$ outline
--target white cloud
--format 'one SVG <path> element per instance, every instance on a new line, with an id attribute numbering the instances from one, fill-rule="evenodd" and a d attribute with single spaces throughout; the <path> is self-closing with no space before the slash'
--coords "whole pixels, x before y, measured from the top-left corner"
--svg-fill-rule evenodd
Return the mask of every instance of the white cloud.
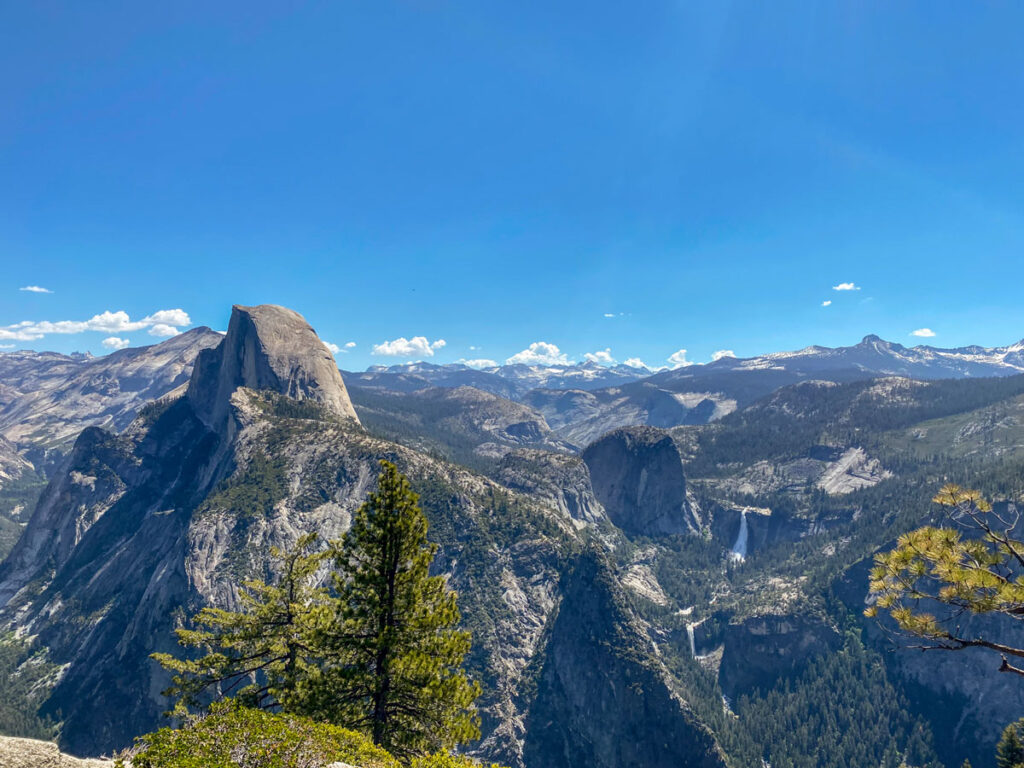
<path id="1" fill-rule="evenodd" d="M 634 358 L 629 358 L 624 361 L 624 364 L 630 367 L 637 368 L 642 368 L 650 370 L 651 368 L 639 358 L 633 357 Z"/>
<path id="2" fill-rule="evenodd" d="M 339 346 L 330 342 L 324 342 L 325 345 L 333 355 L 339 354 L 342 350 Z"/>
<path id="3" fill-rule="evenodd" d="M 191 320 L 188 314 L 184 311 L 180 309 L 173 309 L 169 310 L 161 310 L 143 319 L 141 323 L 158 324 L 163 324 L 176 327 L 191 324 Z"/>
<path id="4" fill-rule="evenodd" d="M 102 345 L 107 349 L 116 350 L 124 349 L 130 345 L 130 341 L 125 338 L 119 338 L 115 336 L 111 336 L 102 341 Z"/>
<path id="5" fill-rule="evenodd" d="M 19 288 L 20 291 L 38 293 L 48 294 L 52 294 L 54 292 L 51 290 L 40 286 L 34 285 L 30 285 Z"/>
<path id="6" fill-rule="evenodd" d="M 15 345 L 13 344 L 0 344 L 0 349 L 11 349 L 15 347 Z"/>
<path id="7" fill-rule="evenodd" d="M 591 353 L 585 353 L 583 356 L 586 361 L 606 365 L 612 365 L 616 363 L 615 358 L 611 355 L 610 348 L 606 348 L 605 350 L 601 350 Z"/>
<path id="8" fill-rule="evenodd" d="M 480 349 L 479 347 L 470 345 L 469 348 L 470 351 L 476 351 Z"/>
<path id="9" fill-rule="evenodd" d="M 858 286 L 853 282 L 844 282 L 836 285 L 831 288 L 835 291 L 858 291 L 862 289 Z"/>
<path id="10" fill-rule="evenodd" d="M 346 349 L 351 349 L 356 347 L 357 346 L 356 342 L 352 341 L 349 341 L 344 345 Z"/>
<path id="11" fill-rule="evenodd" d="M 936 333 L 929 328 L 920 328 L 912 331 L 910 335 L 917 337 L 923 337 L 928 338 L 935 337 Z"/>
<path id="12" fill-rule="evenodd" d="M 497 367 L 499 365 L 496 361 L 488 359 L 463 359 L 458 360 L 457 362 L 466 366 L 477 369 Z"/>
<path id="13" fill-rule="evenodd" d="M 734 358 L 736 357 L 735 353 L 731 350 L 719 350 L 712 353 L 711 357 L 712 361 L 717 361 L 723 358 Z"/>
<path id="14" fill-rule="evenodd" d="M 525 349 L 507 359 L 505 364 L 550 365 L 569 364 L 570 362 L 566 354 L 562 353 L 558 346 L 547 342 L 540 341 L 532 343 Z"/>
<path id="15" fill-rule="evenodd" d="M 827 301 L 823 301 L 821 305 L 822 307 L 826 307 L 830 306 L 833 302 L 830 300 L 825 300 Z"/>
<path id="16" fill-rule="evenodd" d="M 678 368 L 685 367 L 695 364 L 686 359 L 687 351 L 686 349 L 679 349 L 667 358 L 668 362 L 671 363 L 673 368 Z"/>
<path id="17" fill-rule="evenodd" d="M 16 324 L 0 327 L 0 340 L 34 341 L 52 334 L 75 334 L 90 331 L 96 331 L 110 334 L 125 333 L 151 328 L 150 334 L 158 336 L 176 335 L 179 331 L 176 326 L 192 324 L 187 313 L 180 309 L 159 311 L 138 321 L 133 321 L 125 311 L 104 312 L 84 321 L 24 321 Z"/>
<path id="18" fill-rule="evenodd" d="M 171 325 L 161 323 L 157 323 L 150 328 L 148 332 L 150 336 L 159 337 L 171 337 L 179 334 L 180 333 L 179 329 Z"/>
<path id="19" fill-rule="evenodd" d="M 441 339 L 431 342 L 422 336 L 416 336 L 410 339 L 404 337 L 374 345 L 371 354 L 377 356 L 386 356 L 412 358 L 417 357 L 432 357 L 436 350 L 443 348 L 446 344 L 445 340 Z"/>

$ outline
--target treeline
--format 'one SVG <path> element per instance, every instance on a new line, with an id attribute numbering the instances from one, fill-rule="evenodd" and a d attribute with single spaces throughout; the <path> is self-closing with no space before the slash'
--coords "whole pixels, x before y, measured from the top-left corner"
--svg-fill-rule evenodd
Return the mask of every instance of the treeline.
<path id="1" fill-rule="evenodd" d="M 39 739 L 52 739 L 56 733 L 56 723 L 38 715 L 39 702 L 35 694 L 42 681 L 54 671 L 54 665 L 47 663 L 43 654 L 33 654 L 25 642 L 15 637 L 12 632 L 0 636 L 0 734 Z"/>
<path id="2" fill-rule="evenodd" d="M 908 714 L 909 704 L 889 681 L 881 660 L 867 651 L 856 638 L 851 636 L 842 651 L 811 660 L 806 670 L 795 679 L 785 680 L 762 696 L 743 696 L 736 705 L 736 711 L 753 741 L 762 746 L 762 757 L 774 768 L 859 768 L 863 766 L 940 768 L 928 725 Z"/>
<path id="3" fill-rule="evenodd" d="M 760 460 L 781 461 L 805 456 L 810 448 L 821 443 L 839 445 L 860 445 L 869 436 L 892 430 L 903 429 L 922 422 L 968 412 L 1024 394 L 1024 375 L 1000 378 L 943 380 L 923 382 L 893 383 L 898 392 L 891 397 L 871 392 L 881 382 L 872 380 L 837 385 L 806 383 L 790 386 L 772 394 L 745 410 L 735 412 L 702 430 L 698 438 L 699 450 L 687 466 L 688 477 L 715 477 Z"/>

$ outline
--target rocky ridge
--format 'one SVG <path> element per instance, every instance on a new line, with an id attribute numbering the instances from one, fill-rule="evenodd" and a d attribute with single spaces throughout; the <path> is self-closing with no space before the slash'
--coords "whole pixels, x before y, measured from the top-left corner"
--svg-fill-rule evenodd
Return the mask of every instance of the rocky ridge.
<path id="1" fill-rule="evenodd" d="M 470 670 L 485 682 L 484 735 L 478 753 L 522 767 L 526 720 L 533 702 L 523 698 L 524 677 L 546 660 L 543 641 L 559 605 L 568 610 L 561 585 L 569 554 L 579 544 L 572 510 L 543 498 L 517 493 L 479 475 L 365 433 L 355 418 L 341 379 L 321 365 L 325 355 L 317 345 L 292 343 L 280 326 L 265 340 L 264 317 L 282 317 L 300 341 L 313 333 L 293 316 L 261 308 L 237 308 L 223 344 L 198 362 L 187 394 L 147 410 L 120 436 L 92 427 L 82 433 L 61 472 L 52 480 L 15 551 L 0 568 L 0 623 L 33 641 L 60 670 L 43 706 L 43 713 L 62 713 L 61 745 L 76 754 L 94 754 L 127 745 L 133 736 L 156 727 L 165 704 L 159 694 L 168 682 L 166 673 L 148 658 L 152 651 L 174 651 L 173 625 L 203 605 L 237 607 L 239 582 L 270 570 L 269 547 L 286 547 L 305 531 L 316 530 L 327 539 L 340 535 L 375 481 L 378 458 L 396 462 L 417 488 L 440 550 L 435 564 L 460 593 L 463 615 L 475 638 Z M 685 744 L 676 744 L 676 761 L 688 759 Z"/>
<path id="2" fill-rule="evenodd" d="M 98 759 L 82 759 L 61 753 L 56 744 L 49 742 L 27 739 L 0 736 L 0 764 L 6 768 L 113 768 L 113 761 Z"/>
<path id="3" fill-rule="evenodd" d="M 1014 385 L 967 382 L 962 389 L 895 378 L 848 386 L 825 380 L 798 384 L 709 426 L 613 430 L 575 457 L 541 426 L 548 418 L 527 406 L 472 390 L 419 388 L 402 418 L 422 429 L 426 411 L 449 404 L 452 411 L 421 432 L 447 435 L 437 445 L 499 446 L 484 477 L 399 443 L 362 430 L 346 391 L 326 369 L 312 329 L 285 310 L 240 307 L 222 349 L 198 367 L 187 397 L 168 397 L 146 410 L 124 433 L 87 429 L 44 495 L 19 549 L 0 569 L 0 621 L 37 642 L 63 670 L 45 705 L 66 715 L 65 745 L 92 753 L 154 724 L 165 679 L 145 658 L 151 650 L 172 650 L 172 621 L 203 605 L 236 606 L 238 580 L 270 568 L 266 552 L 310 529 L 337 536 L 373 483 L 378 457 L 396 461 L 415 483 L 440 549 L 437 566 L 460 592 L 464 616 L 474 634 L 473 673 L 485 681 L 484 737 L 475 754 L 530 768 L 567 765 L 576 755 L 609 768 L 634 764 L 721 764 L 716 737 L 689 705 L 694 687 L 679 686 L 679 654 L 732 698 L 791 677 L 808 657 L 834 653 L 841 637 L 814 597 L 820 586 L 793 572 L 792 556 L 815 566 L 842 561 L 852 538 L 892 521 L 870 493 L 891 494 L 907 464 L 889 463 L 887 438 L 864 447 L 855 436 L 889 412 L 932 418 L 928 434 L 963 434 L 963 450 L 979 451 L 998 426 L 1001 455 L 1012 455 L 1005 415 L 988 417 Z M 951 705 L 969 721 L 978 701 L 1006 701 L 1006 691 L 951 657 L 939 680 L 931 669 L 907 666 L 904 672 L 929 692 L 955 678 L 965 681 Z M 982 415 L 955 412 L 949 397 L 984 389 Z M 98 696 L 117 710 L 123 723 L 91 710 Z M 575 552 L 596 543 L 604 555 L 581 559 Z M 745 524 L 744 559 L 730 556 Z M 854 615 L 863 596 L 862 577 L 853 586 Z M 915 440 L 915 427 L 900 427 L 899 439 Z M 639 699 L 630 690 L 637 683 L 649 695 Z"/>
<path id="4" fill-rule="evenodd" d="M 223 337 L 205 326 L 189 330 L 156 345 L 122 350 L 97 358 L 86 355 L 62 355 L 50 352 L 0 352 L 0 435 L 19 447 L 51 447 L 68 445 L 86 426 L 96 426 L 116 431 L 124 429 L 144 405 L 165 395 L 188 382 L 194 362 L 201 351 L 218 345 Z"/>

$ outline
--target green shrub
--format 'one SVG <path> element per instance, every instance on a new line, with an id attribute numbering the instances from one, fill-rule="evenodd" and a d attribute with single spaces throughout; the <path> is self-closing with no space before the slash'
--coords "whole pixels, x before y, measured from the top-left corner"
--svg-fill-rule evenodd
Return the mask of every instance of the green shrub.
<path id="1" fill-rule="evenodd" d="M 444 753 L 435 753 L 435 754 L 414 758 L 411 763 L 411 768 L 487 768 L 481 764 L 475 762 L 469 758 L 461 755 L 455 756 Z M 502 768 L 497 764 L 491 764 L 489 768 Z"/>
<path id="2" fill-rule="evenodd" d="M 164 728 L 137 739 L 135 748 L 122 755 L 116 763 L 120 768 L 130 759 L 132 768 L 321 768 L 333 762 L 344 762 L 360 768 L 399 768 L 399 763 L 386 752 L 376 747 L 366 738 L 350 730 L 300 717 L 246 708 L 229 702 L 214 704 L 209 715 L 193 719 L 180 729 Z M 437 763 L 423 768 L 447 768 L 447 764 Z"/>

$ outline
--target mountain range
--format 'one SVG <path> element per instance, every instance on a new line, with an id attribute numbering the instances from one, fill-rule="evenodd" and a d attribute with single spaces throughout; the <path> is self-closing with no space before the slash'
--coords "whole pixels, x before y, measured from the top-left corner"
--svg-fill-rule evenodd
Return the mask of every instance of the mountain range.
<path id="1" fill-rule="evenodd" d="M 470 753 L 518 768 L 817 765 L 988 765 L 1002 725 L 1024 710 L 1024 689 L 973 651 L 930 657 L 892 649 L 886 632 L 862 616 L 871 556 L 908 529 L 935 519 L 927 499 L 950 477 L 1015 506 L 1024 476 L 1024 348 L 908 349 L 870 336 L 853 348 L 819 348 L 658 372 L 595 371 L 593 365 L 530 372 L 416 364 L 360 373 L 339 372 L 329 350 L 297 312 L 268 305 L 234 308 L 226 336 L 201 328 L 157 345 L 98 358 L 31 353 L 0 354 L 0 497 L 10 551 L 0 568 L 0 689 L 19 691 L 17 723 L 59 721 L 61 747 L 82 756 L 107 752 L 160 725 L 166 674 L 148 654 L 175 650 L 173 629 L 201 606 L 237 607 L 240 582 L 273 571 L 270 546 L 287 546 L 307 530 L 339 536 L 374 483 L 378 459 L 394 461 L 413 482 L 439 548 L 434 567 L 457 590 L 466 628 L 474 634 L 469 672 L 483 683 L 483 736 Z M 1024 643 L 1022 632 L 971 621 L 1007 642 Z"/>

